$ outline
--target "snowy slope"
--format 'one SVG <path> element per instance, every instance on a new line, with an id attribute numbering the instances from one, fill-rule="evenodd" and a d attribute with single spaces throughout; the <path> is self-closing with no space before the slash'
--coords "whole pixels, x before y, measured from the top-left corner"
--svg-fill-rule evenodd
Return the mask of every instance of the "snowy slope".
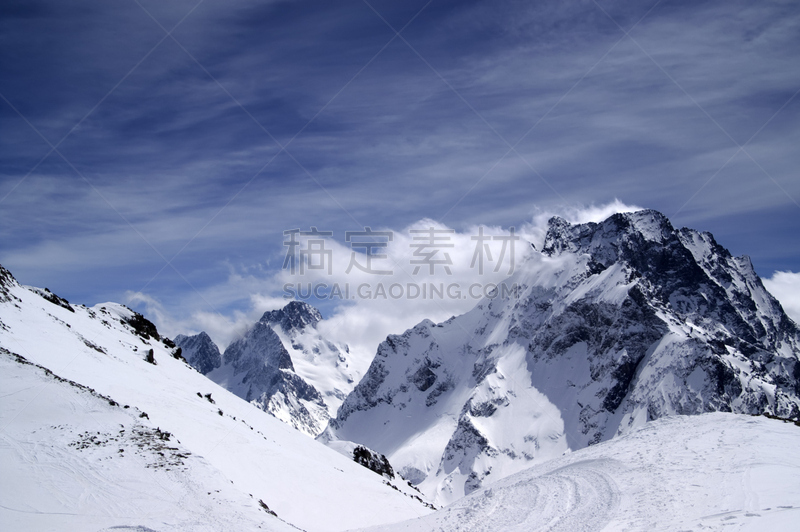
<path id="1" fill-rule="evenodd" d="M 427 320 L 402 334 L 389 336 L 379 347 L 372 364 L 320 439 L 356 441 L 386 455 L 398 471 L 439 503 L 449 503 L 489 483 L 563 453 L 603 441 L 665 415 L 726 411 L 775 414 L 795 418 L 800 414 L 800 332 L 764 288 L 746 257 L 734 258 L 708 234 L 685 229 L 675 230 L 664 216 L 652 210 L 614 215 L 602 223 L 571 225 L 558 217 L 551 220 L 541 253 L 535 254 L 506 283 L 516 287 L 509 296 L 483 300 L 470 312 L 437 325 Z"/>
<path id="2" fill-rule="evenodd" d="M 182 347 L 189 363 L 216 383 L 313 438 L 322 431 L 365 370 L 352 360 L 347 346 L 335 343 L 323 337 L 316 328 L 322 317 L 317 309 L 303 302 L 293 301 L 280 309 L 267 312 L 239 338 L 232 342 L 220 357 L 215 345 L 205 333 L 189 337 L 180 335 L 175 342 Z"/>
<path id="3" fill-rule="evenodd" d="M 80 513 L 98 494 L 85 489 L 86 502 L 71 496 L 83 481 L 68 470 L 98 461 L 103 464 L 87 470 L 89 477 L 103 477 L 99 483 L 121 483 L 108 497 L 130 497 L 131 505 L 119 505 L 99 515 L 125 526 L 161 519 L 158 529 L 200 530 L 186 520 L 198 505 L 213 509 L 210 497 L 183 505 L 186 510 L 164 515 L 165 503 L 153 504 L 152 514 L 140 514 L 134 502 L 140 486 L 165 471 L 137 471 L 147 458 L 126 461 L 100 460 L 113 447 L 103 446 L 91 454 L 67 445 L 85 431 L 99 431 L 107 441 L 115 428 L 133 430 L 134 424 L 171 433 L 170 445 L 189 455 L 190 472 L 170 471 L 163 483 L 167 490 L 182 496 L 218 490 L 221 478 L 232 487 L 217 496 L 232 503 L 230 513 L 221 513 L 222 518 L 241 511 L 243 527 L 264 514 L 264 525 L 280 531 L 281 524 L 251 506 L 260 499 L 284 521 L 308 531 L 338 530 L 400 520 L 429 512 L 412 490 L 399 491 L 387 484 L 387 480 L 267 415 L 212 382 L 172 354 L 177 350 L 160 341 L 153 325 L 121 305 L 110 303 L 88 308 L 67 303 L 18 285 L 7 271 L 0 268 L 0 346 L 59 376 L 91 388 L 122 406 L 103 412 L 89 400 L 69 398 L 57 408 L 48 404 L 56 386 L 30 370 L 17 380 L 13 371 L 3 371 L 3 471 L 15 470 L 33 480 L 4 488 L 0 505 L 8 517 L 27 524 L 16 529 L 37 529 L 37 512 Z M 56 486 L 56 503 L 42 493 L 37 481 Z M 51 455 L 68 464 L 67 470 L 36 465 L 51 461 Z M 208 529 L 232 530 L 208 520 Z M 83 530 L 96 521 L 82 521 L 75 517 Z M 137 410 L 148 415 L 142 419 L 128 415 Z M 151 349 L 156 365 L 146 362 Z M 181 492 L 184 480 L 191 485 Z M 91 427 L 96 416 L 98 428 Z"/>
<path id="4" fill-rule="evenodd" d="M 429 516 L 393 525 L 370 528 L 371 532 L 428 531 L 469 532 L 502 530 L 507 532 L 540 530 L 572 532 L 608 530 L 737 530 L 742 531 L 795 530 L 800 519 L 800 458 L 796 452 L 800 442 L 800 427 L 776 420 L 725 413 L 712 413 L 696 416 L 678 416 L 661 418 L 623 436 L 574 452 L 508 477 L 476 492 Z"/>
<path id="5" fill-rule="evenodd" d="M 238 489 L 202 457 L 191 453 L 171 435 L 159 430 L 135 408 L 128 409 L 75 384 L 63 381 L 3 349 L 0 353 L 0 372 L 3 376 L 3 393 L 0 399 L 0 462 L 5 480 L 0 486 L 0 520 L 5 530 L 37 530 L 70 531 L 97 530 L 125 525 L 165 531 L 264 530 L 287 531 L 295 529 L 267 513 L 256 500 Z"/>

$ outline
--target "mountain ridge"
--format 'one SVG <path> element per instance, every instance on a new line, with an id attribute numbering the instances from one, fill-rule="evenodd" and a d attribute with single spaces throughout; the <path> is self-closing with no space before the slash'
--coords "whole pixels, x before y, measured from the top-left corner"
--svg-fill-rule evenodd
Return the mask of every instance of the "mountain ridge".
<path id="1" fill-rule="evenodd" d="M 416 492 L 394 479 L 381 476 L 300 433 L 219 386 L 190 367 L 172 344 L 145 317 L 118 303 L 102 303 L 91 308 L 71 303 L 69 308 L 38 290 L 22 286 L 0 265 L 0 378 L 4 392 L 0 398 L 0 420 L 3 426 L 0 465 L 16 480 L 0 489 L 0 521 L 20 530 L 87 530 L 114 529 L 174 531 L 197 530 L 345 530 L 428 513 L 431 508 Z"/>

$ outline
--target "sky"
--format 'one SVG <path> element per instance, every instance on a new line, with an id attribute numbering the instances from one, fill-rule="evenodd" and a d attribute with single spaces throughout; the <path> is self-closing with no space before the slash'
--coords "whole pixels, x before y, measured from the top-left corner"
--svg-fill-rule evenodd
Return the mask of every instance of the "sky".
<path id="1" fill-rule="evenodd" d="M 346 232 L 370 228 L 395 235 L 393 260 L 408 270 L 414 242 L 409 231 L 437 227 L 468 248 L 480 227 L 497 237 L 514 228 L 535 239 L 551 214 L 579 222 L 635 207 L 662 211 L 675 224 L 710 232 L 735 255 L 750 255 L 757 271 L 790 310 L 800 308 L 800 8 L 796 2 L 682 1 L 390 1 L 109 0 L 4 0 L 0 8 L 0 260 L 24 284 L 46 287 L 78 304 L 120 301 L 146 314 L 168 335 L 206 330 L 223 346 L 262 312 L 284 304 L 285 230 L 325 231 L 342 269 L 350 258 Z M 331 334 L 355 338 L 367 351 L 388 332 L 400 332 L 426 316 L 437 319 L 468 310 L 471 300 L 377 304 L 316 301 L 330 322 Z M 463 282 L 469 281 L 469 264 L 459 264 Z M 453 252 L 459 262 L 470 261 L 471 252 Z"/>

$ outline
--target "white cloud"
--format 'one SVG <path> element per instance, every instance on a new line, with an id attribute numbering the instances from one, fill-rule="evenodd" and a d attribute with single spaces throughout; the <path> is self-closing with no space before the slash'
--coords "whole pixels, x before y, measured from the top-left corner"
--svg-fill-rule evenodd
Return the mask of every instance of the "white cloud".
<path id="1" fill-rule="evenodd" d="M 460 232 L 433 220 L 423 219 L 401 230 L 392 230 L 392 240 L 382 249 L 374 249 L 372 253 L 385 254 L 386 259 L 373 259 L 372 269 L 393 272 L 384 276 L 359 270 L 351 261 L 366 267 L 367 256 L 342 243 L 332 240 L 326 241 L 326 246 L 331 252 L 332 263 L 331 274 L 321 270 L 308 270 L 302 275 L 292 275 L 284 269 L 278 274 L 283 283 L 289 283 L 299 300 L 308 293 L 308 286 L 316 287 L 324 283 L 330 290 L 336 285 L 349 300 L 335 299 L 337 306 L 332 315 L 321 327 L 331 338 L 347 344 L 361 358 L 371 359 L 378 344 L 389 334 L 402 332 L 425 318 L 439 321 L 469 311 L 480 298 L 470 297 L 469 288 L 473 285 L 475 295 L 486 285 L 504 281 L 513 269 L 510 264 L 511 244 L 503 251 L 503 241 L 492 237 L 510 237 L 509 230 L 498 227 L 472 227 Z M 413 239 L 425 237 L 429 233 L 411 233 L 411 231 L 429 231 L 432 227 L 443 240 L 436 241 L 451 247 L 440 247 L 432 259 L 447 261 L 448 274 L 444 264 L 436 264 L 431 275 L 429 265 L 418 263 L 417 245 L 426 241 Z M 514 242 L 514 260 L 517 264 L 531 250 L 524 238 Z M 482 247 L 484 263 L 481 274 L 475 252 L 480 231 L 489 239 L 480 242 L 490 247 L 488 252 Z M 442 292 L 431 297 L 431 287 Z M 417 297 L 408 297 L 410 290 L 414 296 L 418 289 L 420 293 Z M 435 248 L 424 248 L 421 252 L 430 252 Z M 499 270 L 494 270 L 503 257 Z"/>
<path id="2" fill-rule="evenodd" d="M 400 230 L 372 227 L 373 231 L 391 231 L 393 238 L 383 249 L 374 249 L 373 253 L 385 254 L 388 258 L 372 260 L 373 270 L 392 270 L 392 275 L 378 275 L 362 271 L 351 265 L 353 250 L 347 243 L 325 238 L 324 248 L 331 252 L 331 270 L 305 269 L 302 276 L 297 270 L 293 276 L 287 269 L 271 273 L 256 268 L 245 271 L 232 267 L 225 282 L 209 288 L 193 299 L 194 304 L 183 302 L 181 308 L 194 308 L 207 303 L 226 309 L 232 301 L 249 298 L 246 309 L 222 313 L 211 310 L 195 310 L 180 319 L 174 319 L 154 297 L 140 293 L 129 293 L 128 301 L 145 305 L 146 312 L 167 335 L 207 332 L 222 349 L 240 335 L 266 311 L 281 308 L 288 300 L 281 288 L 288 284 L 295 299 L 305 299 L 310 289 L 325 285 L 327 294 L 336 285 L 351 298 L 330 298 L 333 310 L 320 325 L 322 332 L 333 340 L 347 344 L 361 364 L 369 364 L 378 346 L 389 334 L 399 334 L 426 318 L 438 322 L 467 312 L 478 303 L 481 289 L 504 281 L 509 277 L 511 248 L 509 242 L 504 253 L 502 238 L 510 235 L 509 228 L 480 225 L 458 231 L 434 220 L 422 219 Z M 575 205 L 559 209 L 538 212 L 516 230 L 521 239 L 513 242 L 515 266 L 532 252 L 528 242 L 541 246 L 550 216 L 558 215 L 574 223 L 598 222 L 617 212 L 630 212 L 639 208 L 616 200 L 607 204 L 584 206 Z M 441 248 L 433 258 L 450 259 L 448 274 L 442 265 L 436 265 L 431 276 L 428 265 L 414 264 L 416 246 L 427 233 L 410 233 L 430 230 L 444 231 L 435 235 L 447 238 L 441 242 L 453 247 Z M 490 249 L 482 248 L 484 263 L 481 274 L 476 254 L 477 238 L 481 231 L 485 237 L 501 237 L 481 241 Z M 407 297 L 408 291 L 425 285 L 426 295 L 413 298 Z M 366 257 L 362 252 L 354 255 L 358 264 L 366 265 Z M 431 298 L 430 287 L 443 288 L 444 293 Z M 300 237 L 301 249 L 308 249 L 307 237 Z M 448 297 L 448 287 L 452 287 L 451 294 L 461 297 Z M 415 275 L 413 270 L 419 265 L 421 270 Z"/>
<path id="3" fill-rule="evenodd" d="M 191 316 L 188 321 L 192 329 L 187 334 L 195 334 L 203 330 L 212 338 L 222 352 L 227 345 L 240 336 L 261 316 L 251 309 L 247 312 L 235 311 L 226 316 L 219 313 L 202 311 L 194 312 Z"/>
<path id="4" fill-rule="evenodd" d="M 562 217 L 573 223 L 586 223 L 593 222 L 598 223 L 617 213 L 626 212 L 632 212 L 643 209 L 641 207 L 628 205 L 615 198 L 612 202 L 604 205 L 591 205 L 587 207 L 579 207 L 575 206 L 566 208 Z"/>
<path id="5" fill-rule="evenodd" d="M 785 271 L 776 271 L 771 278 L 764 278 L 763 283 L 767 289 L 781 304 L 784 310 L 796 323 L 800 324 L 800 273 Z"/>
<path id="6" fill-rule="evenodd" d="M 285 299 L 254 294 L 250 296 L 250 307 L 245 311 L 235 310 L 226 315 L 216 311 L 194 310 L 189 316 L 177 317 L 164 307 L 160 300 L 150 295 L 140 292 L 128 291 L 125 300 L 126 304 L 140 309 L 146 317 L 155 323 L 160 333 L 173 338 L 179 334 L 190 335 L 205 331 L 222 351 L 232 341 L 243 334 L 249 326 L 259 319 L 264 312 L 280 308 L 286 304 Z"/>
<path id="7" fill-rule="evenodd" d="M 179 330 L 188 324 L 174 318 L 155 297 L 141 292 L 128 291 L 125 295 L 125 304 L 132 307 L 139 308 L 144 307 L 144 314 L 146 318 L 154 322 L 161 333 L 168 329 L 171 330 Z"/>

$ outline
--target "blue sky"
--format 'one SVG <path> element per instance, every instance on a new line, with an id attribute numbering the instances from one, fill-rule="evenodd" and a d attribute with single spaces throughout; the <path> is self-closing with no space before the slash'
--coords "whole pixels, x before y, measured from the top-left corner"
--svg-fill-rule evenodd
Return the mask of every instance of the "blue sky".
<path id="1" fill-rule="evenodd" d="M 5 0 L 0 8 L 0 261 L 23 283 L 46 287 L 75 302 L 128 301 L 140 310 L 159 305 L 165 327 L 197 327 L 190 317 L 201 309 L 235 320 L 253 309 L 254 299 L 277 297 L 268 281 L 281 269 L 284 229 L 318 227 L 343 242 L 345 232 L 369 226 L 399 231 L 427 218 L 463 232 L 478 224 L 518 227 L 546 212 L 557 213 L 614 202 L 657 209 L 678 225 L 709 231 L 735 254 L 749 254 L 763 278 L 777 271 L 800 272 L 800 7 L 794 2 L 617 2 L 608 0 L 553 2 L 352 1 L 338 2 Z"/>

